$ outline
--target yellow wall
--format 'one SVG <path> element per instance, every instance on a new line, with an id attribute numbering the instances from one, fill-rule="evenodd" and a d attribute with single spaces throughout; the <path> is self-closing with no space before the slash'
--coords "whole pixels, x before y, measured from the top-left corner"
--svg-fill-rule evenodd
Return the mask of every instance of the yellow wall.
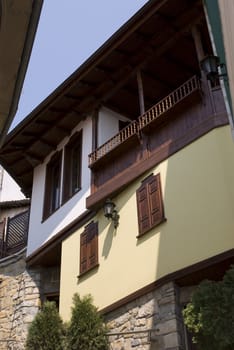
<path id="1" fill-rule="evenodd" d="M 135 192 L 144 176 L 136 181 L 117 197 L 114 199 L 120 216 L 120 224 L 116 231 L 100 211 L 95 219 L 99 224 L 99 267 L 81 278 L 77 278 L 79 271 L 79 237 L 83 229 L 78 230 L 64 241 L 62 247 L 61 286 L 60 312 L 64 319 L 69 319 L 72 296 L 76 291 L 83 295 L 89 293 L 93 295 L 95 304 L 100 308 L 105 307 L 167 274 L 230 249 L 234 246 L 234 217 L 233 213 L 234 193 L 234 145 L 232 140 L 229 125 L 212 131 L 163 162 L 152 171 L 156 174 L 160 171 L 161 177 L 165 210 L 167 221 L 152 230 L 137 240 L 138 230 Z"/>

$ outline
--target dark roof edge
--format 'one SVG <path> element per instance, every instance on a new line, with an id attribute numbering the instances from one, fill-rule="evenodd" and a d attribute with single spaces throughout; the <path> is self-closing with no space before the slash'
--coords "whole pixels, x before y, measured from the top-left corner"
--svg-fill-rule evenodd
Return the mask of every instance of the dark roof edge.
<path id="1" fill-rule="evenodd" d="M 20 123 L 8 134 L 5 141 L 5 145 L 9 142 L 29 124 L 44 109 L 50 104 L 58 98 L 69 89 L 72 85 L 92 68 L 92 67 L 112 50 L 138 27 L 149 18 L 152 14 L 154 12 L 166 3 L 169 0 L 150 0 L 139 10 L 108 39 L 101 47 L 97 50 L 73 73 L 61 84 L 43 101 L 39 105 Z"/>
<path id="2" fill-rule="evenodd" d="M 7 119 L 1 134 L 0 135 L 0 147 L 1 147 L 11 124 L 18 108 L 18 104 L 21 92 L 25 77 L 28 65 L 32 50 L 35 37 L 39 21 L 43 2 L 43 0 L 33 0 L 32 9 L 27 31 L 26 36 L 25 42 L 21 56 L 21 60 L 17 74 L 17 77 L 10 109 Z"/>
<path id="3" fill-rule="evenodd" d="M 21 199 L 23 200 L 18 200 L 6 201 L 0 202 L 0 208 L 12 208 L 28 206 L 30 205 L 30 199 Z"/>

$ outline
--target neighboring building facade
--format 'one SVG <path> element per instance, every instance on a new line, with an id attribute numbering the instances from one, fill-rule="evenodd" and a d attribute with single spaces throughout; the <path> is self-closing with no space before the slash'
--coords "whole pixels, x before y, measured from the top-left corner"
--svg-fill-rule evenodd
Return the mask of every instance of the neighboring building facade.
<path id="1" fill-rule="evenodd" d="M 28 64 L 41 11 L 43 0 L 24 0 L 20 1 L 14 0 L 10 1 L 0 0 L 0 89 L 1 93 L 0 98 L 0 144 L 1 146 L 16 113 L 21 92 Z"/>
<path id="2" fill-rule="evenodd" d="M 234 261 L 233 238 L 234 221 L 233 214 L 234 193 L 232 182 L 234 171 L 234 149 L 225 102 L 218 80 L 210 83 L 200 68 L 200 60 L 213 52 L 202 1 L 180 0 L 150 1 L 66 81 L 9 134 L 0 153 L 0 159 L 27 195 L 31 195 L 31 206 L 27 258 L 28 268 L 42 267 L 60 272 L 60 285 L 48 299 L 59 297 L 59 308 L 63 319 L 69 320 L 73 293 L 92 294 L 95 303 L 105 316 L 110 328 L 110 339 L 113 349 L 193 349 L 182 322 L 181 310 L 188 301 L 195 285 L 205 278 L 220 279 Z M 102 211 L 107 204 L 112 207 L 112 213 Z"/>
<path id="3" fill-rule="evenodd" d="M 0 167 L 0 259 L 15 253 L 26 247 L 27 243 L 28 226 L 29 216 L 30 199 L 25 197 L 20 188 L 10 175 L 6 171 L 3 167 Z"/>

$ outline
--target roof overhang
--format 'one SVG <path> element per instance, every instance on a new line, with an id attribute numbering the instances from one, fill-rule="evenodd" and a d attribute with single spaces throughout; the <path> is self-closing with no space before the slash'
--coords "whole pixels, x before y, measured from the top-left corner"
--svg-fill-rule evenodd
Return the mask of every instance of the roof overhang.
<path id="1" fill-rule="evenodd" d="M 198 25 L 202 32 L 207 30 L 203 10 L 202 0 L 150 0 L 125 24 L 44 101 L 36 108 L 8 135 L 0 152 L 0 162 L 20 186 L 26 195 L 30 196 L 32 185 L 34 168 L 43 163 L 46 157 L 57 148 L 58 144 L 67 136 L 80 121 L 90 115 L 102 106 L 109 108 L 133 120 L 140 116 L 138 88 L 136 76 L 140 69 L 145 86 L 144 90 L 146 110 L 194 75 L 200 74 L 200 69 L 196 54 L 192 33 L 193 26 Z"/>
<path id="2" fill-rule="evenodd" d="M 41 11 L 43 0 L 0 0 L 0 146 L 1 146 L 16 113 L 18 107 L 18 103 L 22 88 L 30 56 L 39 19 Z"/>

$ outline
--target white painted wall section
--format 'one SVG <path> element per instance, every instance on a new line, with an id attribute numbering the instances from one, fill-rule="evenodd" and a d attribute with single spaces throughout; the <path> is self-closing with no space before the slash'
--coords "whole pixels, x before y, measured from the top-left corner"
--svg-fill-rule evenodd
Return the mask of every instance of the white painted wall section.
<path id="1" fill-rule="evenodd" d="M 42 218 L 44 202 L 45 177 L 46 175 L 46 165 L 50 159 L 53 153 L 50 154 L 45 160 L 45 162 L 34 169 L 34 174 L 31 204 L 31 208 L 28 239 L 27 255 L 31 254 L 48 240 L 55 235 L 83 213 L 86 209 L 86 197 L 90 195 L 91 172 L 88 166 L 88 155 L 92 150 L 92 120 L 88 117 L 85 121 L 81 122 L 73 131 L 72 134 L 81 129 L 83 134 L 82 157 L 82 163 L 81 190 L 72 197 L 48 218 L 42 223 Z M 67 137 L 58 145 L 57 150 L 61 150 L 68 141 L 70 139 Z"/>
<path id="2" fill-rule="evenodd" d="M 119 132 L 119 120 L 124 121 L 131 121 L 131 120 L 118 113 L 115 112 L 105 107 L 102 107 L 99 112 L 98 125 L 98 146 L 100 146 L 103 144 Z"/>
<path id="3" fill-rule="evenodd" d="M 25 197 L 21 191 L 20 188 L 10 175 L 7 172 L 4 168 L 0 166 L 0 201 L 2 202 L 9 201 L 13 201 L 18 200 L 25 199 Z"/>

